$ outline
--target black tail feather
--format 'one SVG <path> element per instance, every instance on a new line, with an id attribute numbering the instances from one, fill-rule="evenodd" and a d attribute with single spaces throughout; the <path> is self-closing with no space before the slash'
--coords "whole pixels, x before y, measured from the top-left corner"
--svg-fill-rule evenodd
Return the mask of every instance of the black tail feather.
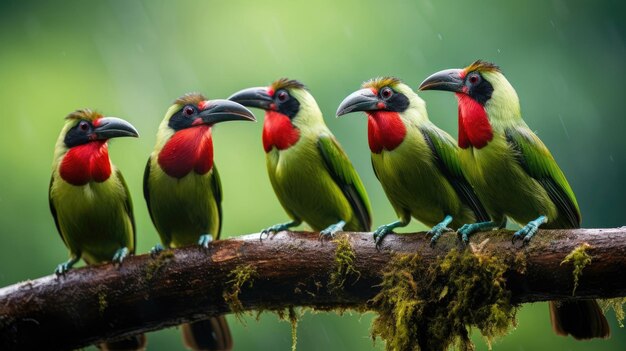
<path id="1" fill-rule="evenodd" d="M 564 301 L 550 302 L 550 315 L 553 328 L 556 334 L 564 336 L 570 335 L 576 339 L 581 340 L 596 338 L 608 338 L 610 335 L 610 329 L 607 320 L 598 304 L 595 300 L 584 300 L 582 301 Z"/>
<path id="2" fill-rule="evenodd" d="M 212 318 L 188 324 L 183 324 L 181 327 L 183 336 L 183 340 L 186 346 L 195 351 L 232 351 L 233 343 L 228 325 L 224 316 Z"/>

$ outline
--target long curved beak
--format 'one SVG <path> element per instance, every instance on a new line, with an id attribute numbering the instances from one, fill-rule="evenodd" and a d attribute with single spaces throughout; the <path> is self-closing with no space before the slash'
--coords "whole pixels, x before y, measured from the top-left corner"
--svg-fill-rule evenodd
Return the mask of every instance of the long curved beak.
<path id="1" fill-rule="evenodd" d="M 380 100 L 372 91 L 371 89 L 365 88 L 360 90 L 359 90 L 352 93 L 343 100 L 339 106 L 336 113 L 338 117 L 352 112 L 363 111 L 375 111 L 380 110 L 379 105 Z"/>
<path id="2" fill-rule="evenodd" d="M 464 84 L 461 74 L 463 70 L 459 69 L 447 69 L 435 73 L 431 75 L 422 82 L 419 87 L 419 90 L 439 90 L 455 92 L 462 92 Z"/>
<path id="3" fill-rule="evenodd" d="M 223 99 L 212 100 L 204 101 L 202 108 L 199 115 L 203 124 L 213 125 L 220 122 L 237 120 L 256 121 L 256 119 L 252 112 L 240 104 L 239 103 Z"/>
<path id="4" fill-rule="evenodd" d="M 266 110 L 270 110 L 273 103 L 273 99 L 268 93 L 267 87 L 255 87 L 241 90 L 231 95 L 228 100 L 234 101 L 248 107 L 253 107 L 260 108 Z"/>
<path id="5" fill-rule="evenodd" d="M 98 124 L 94 129 L 94 132 L 96 140 L 105 140 L 118 137 L 139 137 L 139 134 L 135 127 L 128 122 L 122 119 L 115 117 L 102 117 L 97 120 Z"/>

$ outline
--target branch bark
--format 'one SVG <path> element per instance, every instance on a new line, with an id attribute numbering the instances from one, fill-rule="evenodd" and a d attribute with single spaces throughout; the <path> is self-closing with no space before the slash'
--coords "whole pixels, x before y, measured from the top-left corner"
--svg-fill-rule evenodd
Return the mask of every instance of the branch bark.
<path id="1" fill-rule="evenodd" d="M 160 329 L 216 315 L 232 312 L 222 294 L 233 287 L 233 271 L 244 266 L 253 268 L 255 273 L 252 287 L 244 284 L 238 297 L 244 310 L 267 309 L 283 309 L 293 306 L 305 306 L 321 309 L 346 308 L 367 308 L 367 302 L 376 295 L 385 267 L 394 253 L 419 253 L 425 262 L 433 262 L 453 248 L 462 249 L 454 234 L 444 235 L 433 249 L 429 245 L 429 239 L 424 234 L 387 236 L 380 251 L 376 250 L 370 233 L 351 233 L 347 236 L 356 256 L 354 267 L 361 275 L 350 277 L 339 291 L 329 286 L 330 277 L 337 269 L 335 261 L 336 242 L 320 241 L 317 233 L 282 232 L 260 242 L 258 233 L 212 243 L 208 252 L 192 247 L 169 251 L 156 258 L 145 255 L 129 257 L 120 268 L 107 264 L 76 269 L 61 277 L 49 276 L 17 284 L 0 289 L 0 350 L 47 349 L 75 349 L 107 339 Z M 611 229 L 541 230 L 528 246 L 511 243 L 511 232 L 503 230 L 473 235 L 471 249 L 493 253 L 513 263 L 507 275 L 507 286 L 515 303 L 572 298 L 573 268 L 571 264 L 561 264 L 566 255 L 583 243 L 589 244 L 592 263 L 585 267 L 579 281 L 575 298 L 606 298 L 626 296 L 626 279 L 615 279 L 626 271 L 626 227 Z M 519 262 L 521 254 L 526 268 L 520 269 L 512 262 Z"/>

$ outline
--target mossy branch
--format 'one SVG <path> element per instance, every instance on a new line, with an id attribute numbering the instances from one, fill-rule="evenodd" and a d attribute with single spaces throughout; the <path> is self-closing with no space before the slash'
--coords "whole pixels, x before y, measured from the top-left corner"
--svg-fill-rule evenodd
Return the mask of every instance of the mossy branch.
<path id="1" fill-rule="evenodd" d="M 512 305 L 527 302 L 563 299 L 614 298 L 626 296 L 626 279 L 615 279 L 626 271 L 626 227 L 614 229 L 540 230 L 529 245 L 511 244 L 511 231 L 496 231 L 474 235 L 468 248 L 461 247 L 454 234 L 444 235 L 433 249 L 425 234 L 405 235 L 390 235 L 386 237 L 381 250 L 376 250 L 370 233 L 352 233 L 339 241 L 320 241 L 318 233 L 282 232 L 260 242 L 258 233 L 212 243 L 208 252 L 192 247 L 163 252 L 161 258 L 144 255 L 129 257 L 120 268 L 109 264 L 72 270 L 64 277 L 47 276 L 0 289 L 0 350 L 49 349 L 75 349 L 104 340 L 163 328 L 227 313 L 254 310 L 283 310 L 299 306 L 323 310 L 355 309 L 359 312 L 381 307 L 381 299 L 375 300 L 383 288 L 383 273 L 389 272 L 391 262 L 403 255 L 417 254 L 423 266 L 437 267 L 434 281 L 446 281 L 449 264 L 456 262 L 445 257 L 454 249 L 460 252 L 467 250 L 482 257 L 492 257 L 503 264 L 503 284 Z M 560 264 L 571 253 L 586 242 L 585 252 L 593 259 L 578 276 L 573 274 L 573 264 Z M 420 293 L 447 302 L 456 291 L 453 281 L 447 286 L 438 286 L 437 296 L 419 286 Z M 495 270 L 483 276 L 496 277 L 499 271 Z M 577 280 L 575 296 L 571 296 L 576 276 Z M 454 269 L 455 276 L 461 277 L 464 272 Z"/>

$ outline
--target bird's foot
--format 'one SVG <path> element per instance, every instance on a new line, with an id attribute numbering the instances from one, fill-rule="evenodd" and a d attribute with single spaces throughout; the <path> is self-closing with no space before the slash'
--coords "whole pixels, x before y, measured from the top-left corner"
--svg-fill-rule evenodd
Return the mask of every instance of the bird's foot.
<path id="1" fill-rule="evenodd" d="M 198 244 L 199 245 L 206 250 L 209 246 L 209 243 L 213 241 L 213 236 L 210 234 L 203 234 L 205 235 L 201 235 L 199 239 Z"/>
<path id="2" fill-rule="evenodd" d="M 430 246 L 433 247 L 438 239 L 443 233 L 453 231 L 452 229 L 447 226 L 452 222 L 453 219 L 451 215 L 446 215 L 442 221 L 436 225 L 431 228 L 427 233 L 427 235 L 432 235 L 430 243 Z"/>
<path id="3" fill-rule="evenodd" d="M 447 228 L 447 224 L 442 222 L 432 227 L 427 233 L 427 235 L 432 235 L 430 242 L 430 247 L 434 247 L 436 243 L 439 238 L 444 233 L 453 231 L 454 230 L 448 227 Z"/>
<path id="4" fill-rule="evenodd" d="M 321 231 L 320 232 L 320 239 L 327 238 L 334 238 L 335 234 L 340 231 L 342 231 L 344 226 L 345 226 L 345 220 L 344 222 L 343 220 L 339 222 L 331 225 L 325 229 Z"/>
<path id="5" fill-rule="evenodd" d="M 164 252 L 164 247 L 159 243 L 158 243 L 154 245 L 150 251 L 150 255 L 152 256 L 156 256 L 160 254 L 163 250 Z"/>
<path id="6" fill-rule="evenodd" d="M 272 233 L 276 233 L 290 229 L 292 227 L 299 225 L 299 222 L 295 221 L 290 222 L 282 223 L 281 223 L 273 225 L 267 228 L 262 230 L 260 234 L 260 240 L 264 240 L 263 239 L 268 237 Z"/>
<path id="7" fill-rule="evenodd" d="M 124 247 L 119 249 L 115 252 L 115 253 L 112 259 L 113 264 L 114 263 L 117 263 L 121 265 L 124 259 L 129 255 L 129 251 L 128 248 Z"/>
<path id="8" fill-rule="evenodd" d="M 512 243 L 521 238 L 523 238 L 523 244 L 528 244 L 534 235 L 535 235 L 539 228 L 539 226 L 547 222 L 547 216 L 541 216 L 536 219 L 530 222 L 525 226 L 516 232 L 515 233 L 512 238 Z"/>
<path id="9" fill-rule="evenodd" d="M 392 233 L 395 228 L 395 227 L 392 222 L 392 224 L 382 225 L 377 228 L 373 233 L 374 242 L 377 249 L 380 247 L 385 236 L 386 236 L 390 233 Z"/>
<path id="10" fill-rule="evenodd" d="M 78 263 L 79 258 L 72 257 L 71 259 L 66 262 L 60 264 L 56 267 L 55 272 L 57 276 L 61 275 L 65 275 L 73 266 L 77 261 Z"/>
<path id="11" fill-rule="evenodd" d="M 493 228 L 498 226 L 498 224 L 491 222 L 478 222 L 480 223 L 465 224 L 457 230 L 457 234 L 461 241 L 466 245 L 469 243 L 469 237 L 473 234 L 480 231 Z"/>

